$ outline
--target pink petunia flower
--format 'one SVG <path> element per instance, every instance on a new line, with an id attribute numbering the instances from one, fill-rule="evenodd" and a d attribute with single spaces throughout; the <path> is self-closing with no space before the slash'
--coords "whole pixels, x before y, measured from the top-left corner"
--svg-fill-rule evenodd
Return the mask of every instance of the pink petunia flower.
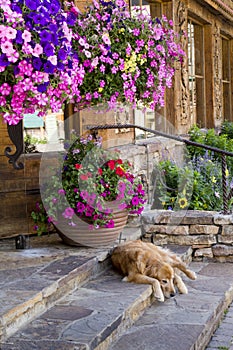
<path id="1" fill-rule="evenodd" d="M 43 47 L 39 44 L 37 43 L 34 48 L 32 54 L 33 56 L 38 57 L 43 53 Z"/>
<path id="2" fill-rule="evenodd" d="M 24 30 L 23 34 L 22 35 L 22 39 L 23 39 L 25 43 L 27 43 L 31 41 L 31 37 L 32 37 L 30 32 L 28 30 Z"/>
<path id="3" fill-rule="evenodd" d="M 2 52 L 6 54 L 7 55 L 9 55 L 15 52 L 15 51 L 11 42 L 10 41 L 6 41 L 1 44 L 1 48 Z"/>

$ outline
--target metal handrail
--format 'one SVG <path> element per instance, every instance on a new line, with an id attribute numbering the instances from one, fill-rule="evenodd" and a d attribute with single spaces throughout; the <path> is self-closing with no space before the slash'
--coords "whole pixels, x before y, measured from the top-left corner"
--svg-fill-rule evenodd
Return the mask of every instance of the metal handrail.
<path id="1" fill-rule="evenodd" d="M 228 151 L 227 151 L 214 147 L 203 144 L 186 139 L 179 136 L 172 135 L 162 132 L 141 126 L 133 124 L 107 124 L 103 125 L 91 125 L 87 126 L 87 129 L 92 131 L 104 129 L 110 129 L 135 128 L 151 133 L 155 135 L 164 137 L 170 139 L 185 143 L 186 145 L 190 145 L 202 148 L 221 154 L 222 170 L 222 180 L 223 202 L 223 214 L 228 214 L 228 207 L 227 202 L 233 194 L 231 190 L 228 195 L 227 193 L 226 164 L 226 156 L 229 156 L 233 157 L 233 153 Z"/>

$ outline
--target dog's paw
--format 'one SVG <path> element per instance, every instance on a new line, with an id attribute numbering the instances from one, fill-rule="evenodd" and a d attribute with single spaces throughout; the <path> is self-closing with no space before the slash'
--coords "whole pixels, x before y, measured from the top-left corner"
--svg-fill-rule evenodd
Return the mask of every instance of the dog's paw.
<path id="1" fill-rule="evenodd" d="M 156 284 L 155 282 L 152 286 L 154 296 L 158 301 L 163 302 L 164 302 L 165 298 L 161 288 L 158 282 L 156 280 Z"/>
<path id="2" fill-rule="evenodd" d="M 197 277 L 196 273 L 190 270 L 188 270 L 188 277 L 193 280 L 195 280 Z"/>
<path id="3" fill-rule="evenodd" d="M 128 276 L 125 276 L 122 280 L 122 282 L 128 282 Z"/>
<path id="4" fill-rule="evenodd" d="M 159 295 L 154 294 L 154 296 L 158 301 L 163 302 L 165 301 L 164 295 L 162 294 L 158 296 Z"/>
<path id="5" fill-rule="evenodd" d="M 188 290 L 186 286 L 183 284 L 178 286 L 180 287 L 177 289 L 179 289 L 179 293 L 184 294 L 188 294 Z"/>

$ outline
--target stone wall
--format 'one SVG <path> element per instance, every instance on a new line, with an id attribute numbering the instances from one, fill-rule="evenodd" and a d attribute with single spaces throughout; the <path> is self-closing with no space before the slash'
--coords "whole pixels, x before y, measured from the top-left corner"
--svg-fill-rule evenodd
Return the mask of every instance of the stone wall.
<path id="1" fill-rule="evenodd" d="M 223 262 L 233 262 L 233 215 L 223 215 L 217 212 L 209 211 L 198 211 L 192 210 L 175 212 L 166 210 L 149 210 L 143 212 L 141 220 L 142 238 L 144 240 L 152 241 L 156 244 L 161 245 L 168 245 L 172 244 L 179 245 L 191 246 L 193 250 L 193 260 L 200 261 L 207 260 L 211 260 Z"/>

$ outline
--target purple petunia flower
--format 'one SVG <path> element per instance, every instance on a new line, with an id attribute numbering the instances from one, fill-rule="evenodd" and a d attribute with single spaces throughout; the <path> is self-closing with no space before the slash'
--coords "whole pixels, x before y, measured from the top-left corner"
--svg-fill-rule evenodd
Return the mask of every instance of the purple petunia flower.
<path id="1" fill-rule="evenodd" d="M 41 43 L 42 42 L 43 42 L 47 43 L 51 41 L 52 37 L 52 36 L 50 32 L 46 30 L 42 30 L 40 34 Z"/>
<path id="2" fill-rule="evenodd" d="M 49 7 L 49 10 L 50 14 L 54 15 L 58 13 L 60 9 L 60 3 L 58 1 L 54 0 L 53 0 Z"/>
<path id="3" fill-rule="evenodd" d="M 64 189 L 59 189 L 58 192 L 58 194 L 62 195 L 66 195 L 64 194 L 66 193 Z"/>
<path id="4" fill-rule="evenodd" d="M 76 17 L 74 13 L 70 12 L 67 17 L 67 21 L 71 27 L 72 26 L 74 25 L 76 21 Z"/>
<path id="5" fill-rule="evenodd" d="M 88 206 L 87 207 L 85 213 L 87 217 L 91 217 L 93 213 L 94 209 L 92 207 Z"/>
<path id="6" fill-rule="evenodd" d="M 65 48 L 61 48 L 58 52 L 58 58 L 59 60 L 63 60 L 66 59 L 67 55 L 67 52 L 63 49 Z"/>
<path id="7" fill-rule="evenodd" d="M 15 37 L 15 42 L 18 44 L 22 44 L 23 42 L 22 35 L 22 31 L 21 30 L 17 30 L 16 39 Z"/>
<path id="8" fill-rule="evenodd" d="M 25 0 L 25 5 L 31 10 L 37 10 L 39 3 L 39 1 L 37 0 Z"/>
<path id="9" fill-rule="evenodd" d="M 106 228 L 114 228 L 115 224 L 114 226 L 114 222 L 112 219 L 108 221 L 105 225 Z"/>
<path id="10" fill-rule="evenodd" d="M 139 198 L 137 197 L 133 197 L 131 202 L 132 202 L 133 207 L 134 206 L 137 206 L 139 203 Z"/>
<path id="11" fill-rule="evenodd" d="M 22 10 L 17 4 L 13 3 L 11 5 L 11 10 L 21 14 L 22 12 Z"/>
<path id="12" fill-rule="evenodd" d="M 42 14 L 36 13 L 35 15 L 34 13 L 33 20 L 35 24 L 41 24 L 39 25 L 44 26 L 48 23 L 48 19 L 44 16 Z"/>
<path id="13" fill-rule="evenodd" d="M 35 58 L 32 60 L 32 64 L 35 69 L 39 71 L 41 69 L 42 65 L 43 64 L 41 59 L 39 58 Z"/>
<path id="14" fill-rule="evenodd" d="M 77 213 L 83 213 L 86 207 L 85 206 L 82 202 L 78 202 L 76 206 L 77 210 Z"/>
<path id="15" fill-rule="evenodd" d="M 44 64 L 43 68 L 44 66 L 44 70 L 46 73 L 53 74 L 53 73 L 55 69 L 54 65 L 53 65 L 48 61 Z"/>
<path id="16" fill-rule="evenodd" d="M 6 54 L 2 54 L 0 57 L 0 66 L 5 67 L 9 65 L 10 63 L 7 58 Z"/>
<path id="17" fill-rule="evenodd" d="M 49 56 L 53 56 L 54 54 L 54 50 L 53 46 L 49 43 L 48 43 L 44 46 L 43 50 L 44 48 L 44 51 L 45 55 L 49 57 Z"/>
<path id="18" fill-rule="evenodd" d="M 58 62 L 57 67 L 58 70 L 63 71 L 65 67 L 65 66 L 62 62 Z"/>
<path id="19" fill-rule="evenodd" d="M 42 93 L 47 91 L 47 90 L 49 83 L 50 82 L 45 82 L 45 83 L 38 85 L 37 90 Z"/>

